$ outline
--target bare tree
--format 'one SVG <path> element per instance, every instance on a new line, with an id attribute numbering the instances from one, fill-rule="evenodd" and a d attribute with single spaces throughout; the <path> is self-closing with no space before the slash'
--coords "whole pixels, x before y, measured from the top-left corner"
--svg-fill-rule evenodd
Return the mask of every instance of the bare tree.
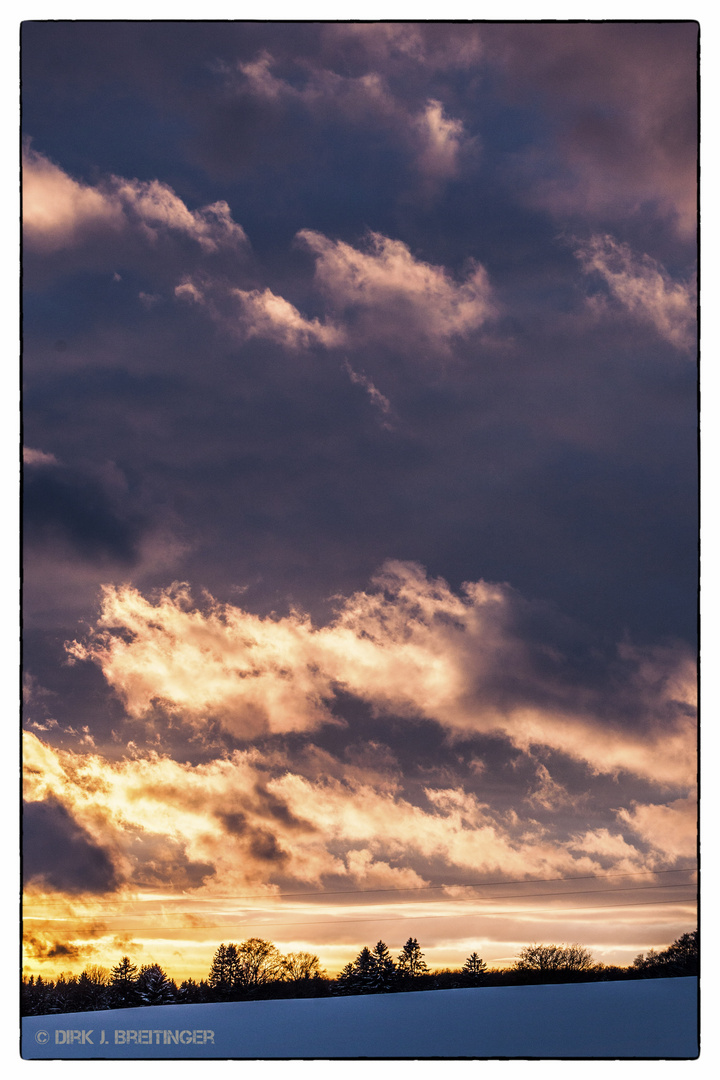
<path id="1" fill-rule="evenodd" d="M 239 964 L 239 985 L 248 988 L 253 988 L 280 977 L 282 969 L 282 957 L 276 946 L 270 942 L 259 938 L 251 938 L 241 943 L 236 950 Z"/>
<path id="2" fill-rule="evenodd" d="M 564 971 L 580 972 L 592 970 L 595 965 L 593 957 L 588 950 L 578 944 L 570 945 L 555 945 L 533 944 L 523 947 L 520 951 L 519 957 L 514 966 L 517 971 L 546 973 Z"/>
<path id="3" fill-rule="evenodd" d="M 321 967 L 317 956 L 306 952 L 288 953 L 282 959 L 281 976 L 284 980 L 292 982 L 324 977 L 325 973 Z"/>

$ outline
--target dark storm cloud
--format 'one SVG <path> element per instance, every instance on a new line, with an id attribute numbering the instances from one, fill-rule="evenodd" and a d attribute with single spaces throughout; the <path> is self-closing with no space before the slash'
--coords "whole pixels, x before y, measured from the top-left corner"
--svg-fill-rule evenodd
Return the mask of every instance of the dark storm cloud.
<path id="1" fill-rule="evenodd" d="M 41 802 L 25 802 L 23 814 L 23 861 L 24 877 L 27 883 L 74 894 L 89 893 L 101 894 L 113 891 L 118 885 L 120 880 L 112 861 L 106 850 L 94 841 L 87 831 L 77 823 L 65 807 L 56 798 L 50 797 Z"/>
<path id="2" fill-rule="evenodd" d="M 97 480 L 68 470 L 30 469 L 25 479 L 23 491 L 23 521 L 27 545 L 67 546 L 78 558 L 101 563 L 111 562 L 130 567 L 137 561 L 139 540 L 142 533 L 142 522 L 123 514 Z"/>
<path id="3" fill-rule="evenodd" d="M 31 933 L 26 935 L 24 945 L 29 955 L 41 961 L 59 959 L 65 962 L 80 962 L 93 953 L 92 948 L 83 948 L 73 943 L 56 940 L 49 934 L 35 934 Z"/>
<path id="4" fill-rule="evenodd" d="M 132 880 L 137 887 L 153 889 L 162 887 L 170 880 L 181 889 L 193 889 L 198 888 L 212 880 L 215 874 L 215 868 L 211 863 L 193 859 L 188 856 L 186 842 L 164 834 L 155 834 L 149 830 L 140 830 L 133 838 L 133 843 L 129 853 L 133 863 Z"/>

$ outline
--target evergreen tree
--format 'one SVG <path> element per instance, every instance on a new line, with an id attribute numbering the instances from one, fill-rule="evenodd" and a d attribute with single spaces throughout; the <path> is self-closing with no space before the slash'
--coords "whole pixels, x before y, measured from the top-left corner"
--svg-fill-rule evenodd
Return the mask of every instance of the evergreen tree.
<path id="1" fill-rule="evenodd" d="M 95 987 L 87 972 L 83 971 L 77 979 L 76 1010 L 80 1011 L 92 1011 L 95 1007 Z"/>
<path id="2" fill-rule="evenodd" d="M 414 978 L 428 973 L 428 968 L 425 962 L 423 953 L 420 949 L 417 939 L 411 937 L 405 944 L 398 958 L 397 968 L 399 973 L 403 976 Z"/>
<path id="3" fill-rule="evenodd" d="M 203 981 L 199 984 L 191 978 L 183 981 L 177 991 L 176 1000 L 180 1003 L 187 1004 L 196 1003 L 200 1003 L 208 1000 L 206 992 L 207 988 L 207 984 Z"/>
<path id="4" fill-rule="evenodd" d="M 69 973 L 61 973 L 56 982 L 53 990 L 49 996 L 47 1011 L 51 1013 L 61 1013 L 75 1010 L 77 980 L 75 976 Z"/>
<path id="5" fill-rule="evenodd" d="M 139 1003 L 152 1006 L 172 1003 L 175 999 L 175 985 L 170 981 L 162 968 L 157 964 L 150 964 L 142 967 L 137 980 L 137 988 Z"/>
<path id="6" fill-rule="evenodd" d="M 482 981 L 484 975 L 487 970 L 487 966 L 477 952 L 473 952 L 466 960 L 462 970 L 463 975 L 472 983 L 476 984 Z"/>
<path id="7" fill-rule="evenodd" d="M 359 993 L 365 993 L 372 992 L 375 987 L 376 973 L 376 967 L 375 958 L 368 947 L 364 947 L 358 955 L 354 963 L 354 992 Z"/>
<path id="8" fill-rule="evenodd" d="M 371 955 L 373 960 L 373 976 L 371 981 L 372 989 L 376 992 L 387 992 L 394 988 L 396 980 L 396 973 L 395 964 L 385 943 L 381 940 L 376 945 Z"/>
<path id="9" fill-rule="evenodd" d="M 34 1015 L 35 993 L 35 982 L 34 975 L 29 976 L 23 974 L 21 985 L 21 995 L 20 1012 L 21 1016 L 25 1016 Z"/>
<path id="10" fill-rule="evenodd" d="M 110 974 L 107 969 L 96 965 L 88 965 L 78 978 L 77 991 L 78 1009 L 84 1011 L 94 1011 L 109 1008 L 109 992 Z"/>
<path id="11" fill-rule="evenodd" d="M 227 946 L 223 943 L 218 948 L 214 956 L 208 978 L 208 982 L 214 996 L 214 1000 L 228 998 L 233 991 L 240 985 L 240 962 L 238 956 L 238 948 L 233 942 Z"/>
<path id="12" fill-rule="evenodd" d="M 111 971 L 110 995 L 113 1007 L 128 1007 L 138 1004 L 137 985 L 138 972 L 136 967 L 126 955 L 121 960 Z"/>
<path id="13" fill-rule="evenodd" d="M 358 992 L 357 987 L 357 983 L 355 973 L 355 963 L 352 961 L 345 965 L 337 979 L 337 986 L 339 994 L 353 994 Z"/>

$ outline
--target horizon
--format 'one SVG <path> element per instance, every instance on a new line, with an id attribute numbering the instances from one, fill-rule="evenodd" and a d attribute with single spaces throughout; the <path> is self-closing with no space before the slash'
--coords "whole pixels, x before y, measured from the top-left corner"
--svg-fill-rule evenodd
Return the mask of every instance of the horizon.
<path id="1" fill-rule="evenodd" d="M 115 964 L 110 965 L 89 963 L 81 969 L 71 970 L 64 968 L 51 974 L 49 971 L 27 971 L 23 968 L 22 979 L 42 977 L 44 981 L 55 981 L 60 978 L 77 978 L 88 968 L 100 968 L 109 976 L 124 957 L 122 956 L 118 955 Z M 215 953 L 221 945 L 228 945 L 233 943 L 229 940 L 218 942 L 205 968 L 179 972 L 165 968 L 163 964 L 159 964 L 168 979 L 180 987 L 182 982 L 192 979 L 199 983 L 201 980 L 207 982 Z M 378 942 L 359 947 L 356 952 L 343 955 L 336 968 L 331 969 L 318 957 L 323 979 L 336 980 L 346 965 L 355 960 L 364 947 L 374 949 Z M 448 970 L 460 971 L 474 950 L 469 954 L 453 961 L 430 963 L 421 942 L 418 942 L 422 956 L 427 964 L 429 976 Z M 508 971 L 512 970 L 519 957 L 515 955 L 510 957 L 501 957 L 491 961 L 481 955 L 480 960 L 484 962 L 488 973 Z M 639 950 L 634 956 L 647 954 L 652 949 L 656 952 L 661 951 L 673 942 L 668 942 Z M 388 947 L 395 964 L 404 946 L 405 942 L 395 948 L 384 942 Z M 576 945 L 587 948 L 579 942 L 558 941 L 552 942 L 528 942 L 527 945 L 535 944 Z M 128 958 L 139 973 L 142 966 L 149 966 L 158 962 L 150 957 L 143 965 L 136 964 L 133 956 L 129 954 Z M 632 968 L 632 960 L 624 964 L 603 963 L 606 967 Z M 307 951 L 299 947 L 279 951 L 285 957 L 289 953 Z M 593 954 L 592 958 L 595 965 L 604 965 Z M 233 944 L 241 944 L 240 939 Z"/>

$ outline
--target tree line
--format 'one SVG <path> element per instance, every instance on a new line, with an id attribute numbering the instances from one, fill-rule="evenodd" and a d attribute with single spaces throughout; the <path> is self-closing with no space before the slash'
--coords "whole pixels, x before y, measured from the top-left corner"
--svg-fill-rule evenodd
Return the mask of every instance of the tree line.
<path id="1" fill-rule="evenodd" d="M 699 968 L 699 935 L 697 930 L 683 935 L 665 950 L 636 956 L 629 968 L 596 963 L 589 951 L 580 945 L 531 944 L 522 948 L 512 968 L 490 969 L 476 951 L 469 955 L 461 968 L 429 970 L 416 937 L 408 939 L 396 959 L 382 940 L 372 949 L 366 945 L 336 978 L 329 977 L 314 954 L 303 952 L 282 954 L 273 943 L 259 938 L 218 946 L 206 980 L 185 979 L 178 985 L 157 963 L 137 967 L 126 955 L 111 969 L 89 964 L 79 976 L 62 974 L 54 981 L 23 975 L 21 993 L 21 1015 L 38 1015 L 184 1003 L 206 1003 L 264 998 L 315 997 L 573 981 L 600 981 L 697 975 Z"/>

